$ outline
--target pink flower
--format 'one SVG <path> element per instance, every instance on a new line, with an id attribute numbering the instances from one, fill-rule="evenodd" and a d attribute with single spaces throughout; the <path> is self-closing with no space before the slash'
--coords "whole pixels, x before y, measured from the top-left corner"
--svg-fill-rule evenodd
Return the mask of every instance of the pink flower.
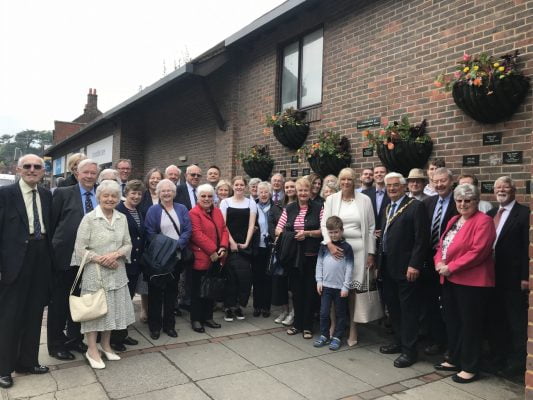
<path id="1" fill-rule="evenodd" d="M 454 73 L 454 77 L 455 79 L 459 79 L 461 76 L 461 72 L 459 71 L 455 71 Z"/>
<path id="2" fill-rule="evenodd" d="M 463 61 L 467 62 L 470 61 L 471 57 L 472 56 L 466 53 L 464 53 L 463 56 Z"/>

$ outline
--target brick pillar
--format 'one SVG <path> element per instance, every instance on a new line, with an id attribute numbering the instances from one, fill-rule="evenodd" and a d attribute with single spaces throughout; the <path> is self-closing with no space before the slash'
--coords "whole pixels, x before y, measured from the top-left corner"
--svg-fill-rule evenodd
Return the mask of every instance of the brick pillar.
<path id="1" fill-rule="evenodd" d="M 527 359 L 525 381 L 525 396 L 526 400 L 533 400 L 533 227 L 533 212 L 530 216 L 530 237 L 529 254 L 530 258 L 529 269 L 530 273 L 529 282 L 530 291 L 529 296 L 528 326 Z M 533 196 L 530 196 L 530 210 L 533 210 Z M 533 177 L 533 164 L 531 167 L 531 173 Z"/>

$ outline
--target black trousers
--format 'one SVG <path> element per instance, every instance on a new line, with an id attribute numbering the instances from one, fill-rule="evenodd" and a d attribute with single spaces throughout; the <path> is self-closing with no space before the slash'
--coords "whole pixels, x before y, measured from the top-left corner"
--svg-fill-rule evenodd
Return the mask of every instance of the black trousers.
<path id="1" fill-rule="evenodd" d="M 52 270 L 50 256 L 46 240 L 29 240 L 27 249 L 19 276 L 11 285 L 5 285 L 0 280 L 0 376 L 8 376 L 18 367 L 30 367 L 39 365 L 38 358 L 43 310 L 48 300 L 50 293 L 50 282 Z"/>
<path id="2" fill-rule="evenodd" d="M 191 322 L 194 321 L 204 322 L 207 320 L 213 320 L 213 307 L 214 303 L 213 300 L 205 298 L 200 298 L 200 289 L 202 277 L 206 275 L 207 270 L 197 270 L 193 269 L 191 279 L 192 277 L 191 305 Z"/>
<path id="3" fill-rule="evenodd" d="M 120 330 L 115 330 L 111 332 L 111 343 L 119 344 L 123 342 L 128 336 L 128 328 Z M 140 274 L 127 274 L 128 280 L 128 289 L 132 300 L 135 295 L 135 291 L 137 284 L 138 279 L 142 279 L 142 275 L 141 277 Z"/>
<path id="4" fill-rule="evenodd" d="M 402 345 L 402 352 L 415 358 L 417 354 L 416 346 L 419 327 L 419 308 L 420 300 L 419 281 L 409 282 L 405 279 L 400 279 L 391 278 L 386 266 L 382 274 L 383 280 L 383 297 L 389 311 L 391 321 L 394 331 L 396 344 Z M 385 266 L 389 262 L 384 256 L 383 263 Z"/>
<path id="5" fill-rule="evenodd" d="M 518 288 L 512 290 L 500 288 L 496 288 L 490 291 L 489 310 L 489 318 L 491 337 L 489 338 L 491 346 L 491 351 L 496 358 L 498 362 L 503 362 L 512 367 L 520 367 L 525 368 L 525 363 L 527 354 L 526 347 L 527 343 L 528 305 L 528 291 L 523 291 Z"/>
<path id="6" fill-rule="evenodd" d="M 56 351 L 64 351 L 71 345 L 79 343 L 83 340 L 83 336 L 80 331 L 81 327 L 80 323 L 72 321 L 69 306 L 69 296 L 71 287 L 75 279 L 79 267 L 71 267 L 68 269 L 55 272 L 54 279 L 54 284 L 50 301 L 48 308 L 47 323 L 47 344 L 49 352 Z M 80 289 L 78 285 L 74 294 L 79 295 Z M 64 333 L 66 326 L 66 335 Z"/>
<path id="7" fill-rule="evenodd" d="M 291 289 L 293 293 L 294 315 L 294 327 L 299 330 L 313 330 L 313 315 L 316 309 L 316 305 L 319 304 L 319 297 L 316 288 L 316 281 L 315 276 L 317 256 L 305 256 L 303 269 L 295 268 L 291 269 L 289 279 L 291 283 Z"/>
<path id="8" fill-rule="evenodd" d="M 153 281 L 149 281 L 148 286 L 148 323 L 150 331 L 160 331 L 161 328 L 166 329 L 174 328 L 175 326 L 174 306 L 178 290 L 178 283 L 176 278 L 168 277 L 162 286 L 155 285 Z"/>
<path id="9" fill-rule="evenodd" d="M 484 312 L 486 304 L 491 288 L 467 286 L 455 284 L 446 280 L 442 292 L 442 296 L 446 326 L 447 326 L 449 355 L 451 363 L 458 366 L 463 370 L 470 373 L 477 373 L 479 370 L 479 361 L 483 337 L 483 332 Z"/>
<path id="10" fill-rule="evenodd" d="M 438 273 L 432 268 L 422 270 L 419 278 L 420 280 L 421 303 L 420 318 L 422 329 L 426 329 L 431 344 L 437 344 L 442 346 L 446 345 L 447 338 L 446 335 L 446 328 L 444 322 L 443 314 L 441 307 L 442 286 L 440 283 Z"/>
<path id="11" fill-rule="evenodd" d="M 258 254 L 253 257 L 252 264 L 253 286 L 253 308 L 260 310 L 270 310 L 272 295 L 272 277 L 266 274 L 266 270 L 270 259 L 270 250 L 266 248 L 258 248 Z"/>
<path id="12" fill-rule="evenodd" d="M 228 279 L 226 283 L 224 304 L 225 308 L 246 307 L 250 296 L 252 281 L 252 275 L 249 256 L 236 252 L 231 252 L 228 257 L 225 266 Z"/>

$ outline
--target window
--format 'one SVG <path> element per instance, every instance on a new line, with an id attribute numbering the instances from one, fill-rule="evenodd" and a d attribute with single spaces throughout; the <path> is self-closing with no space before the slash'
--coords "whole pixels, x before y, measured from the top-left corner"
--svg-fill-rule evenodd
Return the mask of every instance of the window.
<path id="1" fill-rule="evenodd" d="M 281 77 L 281 102 L 282 110 L 291 107 L 298 109 L 307 107 L 322 102 L 322 70 L 323 48 L 323 30 L 321 28 L 285 46 L 282 50 L 283 63 Z"/>

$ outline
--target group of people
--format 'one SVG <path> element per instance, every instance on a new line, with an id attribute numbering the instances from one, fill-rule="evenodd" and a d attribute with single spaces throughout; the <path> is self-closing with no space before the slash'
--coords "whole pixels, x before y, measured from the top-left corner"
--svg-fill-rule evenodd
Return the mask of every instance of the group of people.
<path id="1" fill-rule="evenodd" d="M 462 174 L 457 180 L 441 160 L 431 160 L 427 172 L 415 168 L 405 177 L 380 165 L 363 169 L 358 178 L 354 170 L 346 167 L 336 176 L 309 175 L 293 181 L 275 173 L 269 182 L 236 176 L 230 181 L 220 179 L 220 169 L 211 165 L 202 185 L 202 169 L 191 164 L 184 173 L 174 165 L 149 170 L 144 181 L 132 179 L 132 161 L 121 158 L 112 169 L 99 171 L 98 164 L 80 153 L 68 158 L 69 176 L 51 193 L 38 185 L 44 175 L 44 160 L 32 154 L 22 156 L 18 163 L 19 182 L 0 189 L 0 387 L 12 386 L 12 371 L 39 374 L 49 371 L 37 361 L 42 311 L 48 304 L 47 341 L 50 356 L 63 360 L 75 359 L 73 352 L 83 353 L 93 369 L 105 368 L 105 361 L 121 360 L 117 353 L 138 342 L 129 336 L 127 327 L 135 321 L 132 297 L 141 294 L 141 321 L 147 322 L 152 340 L 159 339 L 161 332 L 176 338 L 175 316 L 189 310 L 192 330 L 201 333 L 222 326 L 212 318 L 215 307 L 221 305 L 226 323 L 247 318 L 244 311 L 252 292 L 253 317 L 270 318 L 272 305 L 281 308 L 273 321 L 287 326 L 287 335 L 301 335 L 318 347 L 328 345 L 331 350 L 358 344 L 356 313 L 369 306 L 357 299 L 377 286 L 395 338 L 379 349 L 384 354 L 400 354 L 394 361 L 395 368 L 408 367 L 417 361 L 419 336 L 427 336 L 426 354 L 444 356 L 435 369 L 456 372 L 452 379 L 463 384 L 478 379 L 483 339 L 488 339 L 496 369 L 523 370 L 525 365 L 528 275 L 529 209 L 515 201 L 516 186 L 510 177 L 499 177 L 493 186 L 497 208 L 481 201 L 476 176 Z M 69 295 L 90 295 L 101 289 L 106 293 L 107 313 L 101 317 L 79 323 L 71 319 Z M 209 273 L 217 269 L 225 278 L 224 293 L 217 298 L 206 296 L 202 288 Z M 81 268 L 81 287 L 72 287 Z M 314 335 L 314 319 L 319 318 L 320 331 Z"/>

